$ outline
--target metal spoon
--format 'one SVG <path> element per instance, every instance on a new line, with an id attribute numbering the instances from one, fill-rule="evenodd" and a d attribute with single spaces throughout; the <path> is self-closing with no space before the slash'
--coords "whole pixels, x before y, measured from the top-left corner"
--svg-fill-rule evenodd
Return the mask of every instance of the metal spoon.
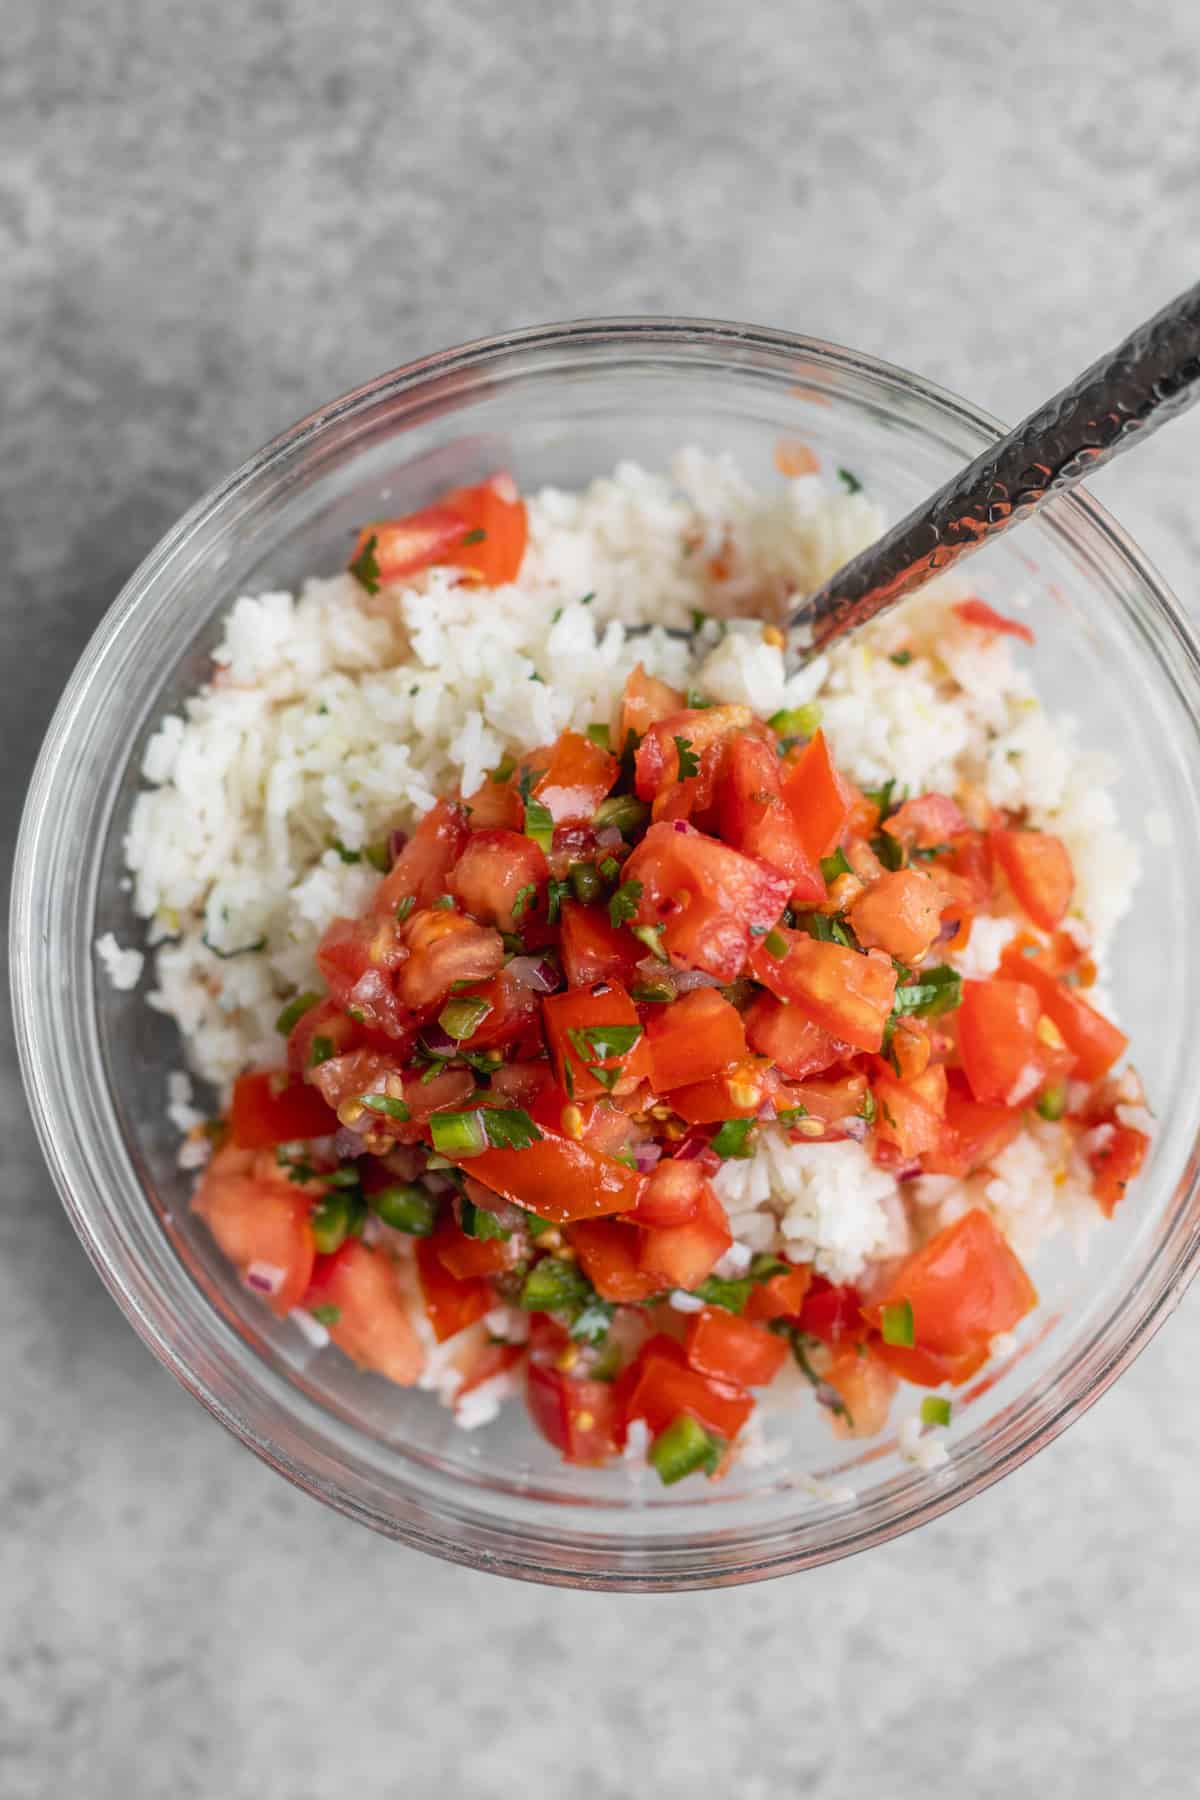
<path id="1" fill-rule="evenodd" d="M 877 541 L 837 571 L 815 594 L 807 596 L 787 621 L 793 655 L 808 656 L 871 619 L 1063 492 L 1200 399 L 1200 283 L 1181 294 L 950 480 Z"/>

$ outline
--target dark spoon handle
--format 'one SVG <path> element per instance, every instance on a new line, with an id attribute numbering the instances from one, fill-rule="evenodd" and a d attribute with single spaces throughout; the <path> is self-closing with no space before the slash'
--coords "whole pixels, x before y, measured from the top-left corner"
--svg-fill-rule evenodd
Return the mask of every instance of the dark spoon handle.
<path id="1" fill-rule="evenodd" d="M 862 624 L 1036 510 L 1200 398 L 1200 282 L 1164 307 L 877 541 L 844 566 L 796 611 L 790 622 L 803 640 L 809 627 L 813 651 Z"/>

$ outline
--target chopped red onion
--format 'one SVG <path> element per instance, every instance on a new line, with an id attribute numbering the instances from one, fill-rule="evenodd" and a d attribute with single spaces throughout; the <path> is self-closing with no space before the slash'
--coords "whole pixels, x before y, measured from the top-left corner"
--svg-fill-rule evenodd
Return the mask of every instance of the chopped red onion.
<path id="1" fill-rule="evenodd" d="M 507 973 L 519 986 L 544 994 L 552 993 L 558 988 L 561 978 L 557 965 L 547 958 L 532 956 L 516 956 L 507 965 Z"/>
<path id="2" fill-rule="evenodd" d="M 438 1056 L 452 1056 L 457 1053 L 458 1043 L 440 1025 L 432 1024 L 423 1029 L 421 1041 L 430 1052 Z"/>
<path id="3" fill-rule="evenodd" d="M 674 970 L 673 977 L 677 991 L 682 994 L 698 988 L 707 987 L 718 988 L 724 984 L 719 978 L 701 970 Z"/>
<path id="4" fill-rule="evenodd" d="M 276 1295 L 281 1289 L 286 1278 L 286 1270 L 276 1265 L 261 1261 L 253 1261 L 248 1265 L 245 1276 L 246 1285 L 255 1291 L 270 1296 Z"/>
<path id="5" fill-rule="evenodd" d="M 686 834 L 689 829 L 687 822 L 681 819 L 677 819 L 672 822 L 674 831 L 681 834 Z"/>
<path id="6" fill-rule="evenodd" d="M 360 1156 L 363 1152 L 362 1138 L 364 1134 L 347 1127 L 340 1126 L 333 1140 L 333 1152 L 339 1162 Z"/>
<path id="7" fill-rule="evenodd" d="M 903 1164 L 896 1168 L 892 1172 L 896 1180 L 901 1183 L 910 1181 L 922 1175 L 923 1171 L 919 1160 L 914 1159 Z"/>
<path id="8" fill-rule="evenodd" d="M 605 826 L 596 833 L 596 842 L 598 847 L 602 849 L 612 849 L 624 844 L 623 835 L 620 830 L 613 826 Z"/>
<path id="9" fill-rule="evenodd" d="M 663 1155 L 662 1147 L 652 1140 L 646 1140 L 637 1144 L 633 1148 L 633 1154 L 636 1166 L 639 1172 L 646 1173 L 656 1165 Z"/>
<path id="10" fill-rule="evenodd" d="M 961 922 L 958 918 L 943 920 L 934 942 L 940 944 L 948 942 L 958 933 Z"/>
<path id="11" fill-rule="evenodd" d="M 866 1139 L 869 1128 L 867 1120 L 858 1114 L 846 1116 L 837 1121 L 837 1127 L 847 1137 L 861 1143 Z"/>
<path id="12" fill-rule="evenodd" d="M 408 833 L 401 830 L 394 830 L 389 833 L 388 842 L 388 852 L 390 861 L 394 864 L 401 852 L 405 847 L 408 841 Z"/>
<path id="13" fill-rule="evenodd" d="M 755 1117 L 761 1122 L 773 1122 L 777 1117 L 777 1110 L 773 1099 L 768 1098 L 763 1101 Z"/>

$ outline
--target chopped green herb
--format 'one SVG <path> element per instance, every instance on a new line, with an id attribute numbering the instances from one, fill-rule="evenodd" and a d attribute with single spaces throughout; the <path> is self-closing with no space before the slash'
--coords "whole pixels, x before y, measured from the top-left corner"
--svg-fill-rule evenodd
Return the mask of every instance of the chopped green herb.
<path id="1" fill-rule="evenodd" d="M 826 883 L 830 884 L 843 874 L 852 874 L 853 871 L 843 850 L 839 847 L 830 855 L 820 860 L 821 873 Z"/>
<path id="2" fill-rule="evenodd" d="M 459 1202 L 459 1225 L 464 1234 L 478 1241 L 498 1241 L 507 1242 L 511 1237 L 511 1231 L 504 1228 L 494 1214 L 463 1196 Z"/>
<path id="3" fill-rule="evenodd" d="M 331 838 L 328 842 L 328 847 L 333 850 L 344 864 L 353 865 L 361 862 L 361 852 L 349 849 L 339 838 Z"/>
<path id="4" fill-rule="evenodd" d="M 620 876 L 620 863 L 610 855 L 601 860 L 598 872 L 604 881 L 609 882 L 615 881 Z"/>
<path id="5" fill-rule="evenodd" d="M 905 867 L 905 851 L 903 846 L 897 839 L 887 832 L 881 832 L 870 840 L 870 846 L 886 870 L 894 872 Z"/>
<path id="6" fill-rule="evenodd" d="M 493 1010 L 491 1003 L 481 995 L 463 995 L 447 1002 L 438 1016 L 438 1025 L 457 1042 L 470 1038 Z"/>
<path id="7" fill-rule="evenodd" d="M 608 724 L 600 723 L 593 723 L 586 728 L 586 735 L 593 744 L 607 751 L 611 749 L 611 732 Z"/>
<path id="8" fill-rule="evenodd" d="M 485 541 L 487 535 L 485 529 L 477 527 L 467 533 L 460 541 L 458 548 L 477 545 Z"/>
<path id="9" fill-rule="evenodd" d="M 752 1282 L 758 1284 L 771 1280 L 775 1275 L 788 1274 L 792 1271 L 792 1265 L 768 1253 L 759 1253 L 754 1256 L 748 1272 Z"/>
<path id="10" fill-rule="evenodd" d="M 524 810 L 524 834 L 532 839 L 547 855 L 552 848 L 554 832 L 554 820 L 549 808 L 540 801 L 532 798 L 526 800 Z"/>
<path id="11" fill-rule="evenodd" d="M 299 1021 L 314 1005 L 318 1004 L 321 998 L 320 994 L 311 991 L 298 994 L 282 1009 L 276 1020 L 275 1029 L 280 1035 L 288 1036 Z"/>
<path id="12" fill-rule="evenodd" d="M 767 1328 L 775 1334 L 784 1337 L 790 1345 L 796 1363 L 812 1387 L 818 1402 L 853 1429 L 853 1416 L 837 1390 L 817 1373 L 810 1362 L 808 1351 L 816 1342 L 784 1317 L 769 1322 Z"/>
<path id="13" fill-rule="evenodd" d="M 581 1060 L 606 1061 L 627 1055 L 643 1036 L 641 1025 L 599 1025 L 590 1027 L 568 1029 L 567 1035 Z"/>
<path id="14" fill-rule="evenodd" d="M 327 1303 L 320 1303 L 309 1308 L 310 1315 L 317 1323 L 327 1328 L 339 1323 L 341 1314 L 338 1305 Z"/>
<path id="15" fill-rule="evenodd" d="M 516 768 L 516 761 L 510 754 L 506 754 L 499 765 L 490 772 L 489 779 L 492 784 L 503 785 L 509 781 Z"/>
<path id="16" fill-rule="evenodd" d="M 922 1424 L 928 1428 L 949 1426 L 952 1414 L 952 1404 L 948 1397 L 929 1393 L 922 1400 L 920 1414 Z"/>
<path id="17" fill-rule="evenodd" d="M 836 469 L 838 478 L 850 494 L 856 494 L 862 490 L 862 483 L 856 475 L 848 469 L 840 466 Z"/>
<path id="18" fill-rule="evenodd" d="M 593 816 L 592 823 L 595 829 L 600 830 L 609 827 L 614 827 L 627 837 L 645 823 L 650 811 L 648 806 L 631 794 L 611 796 L 603 801 Z"/>
<path id="19" fill-rule="evenodd" d="M 663 944 L 663 935 L 665 928 L 662 924 L 652 925 L 630 925 L 631 934 L 644 944 L 654 958 L 664 963 L 669 963 L 669 956 Z"/>
<path id="20" fill-rule="evenodd" d="M 817 912 L 801 914 L 796 923 L 811 936 L 821 942 L 833 943 L 849 948 L 857 948 L 846 926 L 839 920 Z"/>
<path id="21" fill-rule="evenodd" d="M 488 1141 L 493 1148 L 519 1150 L 529 1147 L 533 1142 L 541 1140 L 543 1134 L 526 1111 L 519 1108 L 487 1108 L 483 1112 L 484 1127 Z"/>
<path id="22" fill-rule="evenodd" d="M 525 1226 L 529 1233 L 535 1240 L 548 1231 L 556 1229 L 552 1222 L 532 1212 L 526 1212 L 525 1219 Z"/>
<path id="23" fill-rule="evenodd" d="M 368 1195 L 368 1205 L 386 1225 L 415 1237 L 426 1237 L 433 1233 L 437 1215 L 437 1200 L 428 1190 L 414 1183 L 396 1183 Z"/>
<path id="24" fill-rule="evenodd" d="M 610 1069 L 599 1066 L 588 1065 L 588 1072 L 607 1092 L 612 1092 L 621 1076 L 622 1071 L 618 1069 Z"/>
<path id="25" fill-rule="evenodd" d="M 713 1276 L 708 1277 L 693 1292 L 707 1304 L 716 1306 L 735 1314 L 742 1314 L 749 1299 L 754 1283 L 750 1277 L 731 1280 Z"/>
<path id="26" fill-rule="evenodd" d="M 453 896 L 446 894 L 441 894 L 434 899 L 431 907 L 435 910 L 456 910 L 456 904 Z"/>
<path id="27" fill-rule="evenodd" d="M 903 667 L 907 666 L 912 662 L 913 658 L 912 652 L 906 649 L 891 654 L 890 659 L 893 664 L 899 667 Z"/>
<path id="28" fill-rule="evenodd" d="M 701 609 L 694 608 L 690 610 L 691 628 L 693 635 L 702 630 L 709 616 Z"/>
<path id="29" fill-rule="evenodd" d="M 543 769 L 536 769 L 527 767 L 521 772 L 518 783 L 519 792 L 523 802 L 527 802 L 531 798 L 533 789 L 547 772 Z"/>
<path id="30" fill-rule="evenodd" d="M 333 1040 L 326 1036 L 318 1035 L 312 1039 L 307 1063 L 310 1068 L 319 1066 L 334 1057 L 335 1051 Z"/>
<path id="31" fill-rule="evenodd" d="M 513 901 L 512 908 L 512 919 L 514 924 L 520 920 L 536 898 L 538 886 L 534 883 L 527 883 L 519 887 Z"/>
<path id="32" fill-rule="evenodd" d="M 877 1108 L 875 1098 L 869 1087 L 865 1092 L 861 1103 L 858 1109 L 858 1116 L 862 1117 L 869 1125 L 874 1125 L 877 1115 Z"/>
<path id="33" fill-rule="evenodd" d="M 938 1017 L 959 1006 L 962 999 L 962 976 L 948 965 L 938 965 L 920 972 L 919 977 L 912 982 L 897 986 L 893 1001 L 893 1016 L 913 1015 L 931 1018 Z"/>
<path id="34" fill-rule="evenodd" d="M 1045 1088 L 1036 1103 L 1036 1110 L 1043 1119 L 1053 1122 L 1060 1120 L 1066 1111 L 1068 1097 L 1066 1084 L 1058 1083 Z"/>
<path id="35" fill-rule="evenodd" d="M 612 1304 L 597 1298 L 586 1303 L 576 1316 L 569 1328 L 569 1335 L 572 1339 L 593 1344 L 602 1343 L 607 1336 L 613 1320 L 615 1310 Z"/>
<path id="36" fill-rule="evenodd" d="M 379 843 L 366 846 L 362 854 L 369 863 L 379 872 L 385 874 L 391 869 L 391 856 L 386 843 Z"/>
<path id="37" fill-rule="evenodd" d="M 267 938 L 263 936 L 253 942 L 230 950 L 224 950 L 212 943 L 205 931 L 202 937 L 202 941 L 205 947 L 221 960 L 230 960 L 243 955 L 257 953 L 266 948 Z"/>
<path id="38" fill-rule="evenodd" d="M 750 1157 L 753 1153 L 753 1147 L 749 1140 L 755 1124 L 753 1119 L 736 1119 L 724 1121 L 711 1141 L 711 1149 L 723 1159 L 741 1159 Z"/>
<path id="39" fill-rule="evenodd" d="M 595 590 L 587 592 L 579 601 L 578 604 L 583 605 L 588 605 L 592 603 L 596 597 Z"/>
<path id="40" fill-rule="evenodd" d="M 596 867 L 591 862 L 576 862 L 569 866 L 567 873 L 571 888 L 577 900 L 585 905 L 597 899 L 601 890 L 601 882 Z"/>
<path id="41" fill-rule="evenodd" d="M 563 900 L 568 897 L 572 887 L 568 881 L 551 878 L 548 883 L 547 892 L 547 923 L 556 924 L 559 919 Z"/>
<path id="42" fill-rule="evenodd" d="M 809 1117 L 808 1109 L 802 1104 L 792 1107 L 779 1110 L 776 1115 L 776 1122 L 785 1128 L 793 1128 L 801 1119 Z"/>
<path id="43" fill-rule="evenodd" d="M 520 934 L 505 932 L 501 934 L 504 948 L 507 954 L 511 956 L 518 956 L 524 954 L 526 947 Z"/>
<path id="44" fill-rule="evenodd" d="M 569 1310 L 573 1312 L 589 1305 L 594 1297 L 594 1290 L 578 1264 L 546 1255 L 538 1261 L 526 1277 L 520 1293 L 519 1303 L 525 1310 L 549 1312 Z"/>
<path id="45" fill-rule="evenodd" d="M 673 983 L 666 981 L 657 982 L 648 980 L 630 989 L 631 997 L 636 1001 L 649 1004 L 664 1004 L 673 1002 L 677 996 L 677 991 Z"/>
<path id="46" fill-rule="evenodd" d="M 780 736 L 792 738 L 812 738 L 821 723 L 822 709 L 818 703 L 810 702 L 795 708 L 778 710 L 767 721 L 770 728 Z"/>
<path id="47" fill-rule="evenodd" d="M 382 1093 L 360 1095 L 360 1102 L 366 1109 L 389 1117 L 401 1123 L 410 1121 L 411 1110 L 405 1101 Z"/>
<path id="48" fill-rule="evenodd" d="M 644 887 L 640 881 L 634 879 L 623 882 L 609 900 L 608 914 L 611 925 L 615 928 L 625 922 L 632 920 L 636 915 Z"/>
<path id="49" fill-rule="evenodd" d="M 906 1299 L 883 1307 L 881 1318 L 881 1332 L 884 1342 L 892 1346 L 911 1348 L 915 1342 L 913 1311 L 910 1300 Z"/>
<path id="50" fill-rule="evenodd" d="M 678 757 L 678 769 L 677 780 L 682 781 L 693 778 L 699 774 L 700 762 L 693 750 L 690 741 L 686 737 L 675 735 L 674 740 Z"/>
<path id="51" fill-rule="evenodd" d="M 381 573 L 376 553 L 378 538 L 376 533 L 371 533 L 358 556 L 349 565 L 349 571 L 359 582 L 369 594 L 379 593 L 381 582 Z"/>
<path id="52" fill-rule="evenodd" d="M 397 922 L 403 923 L 414 909 L 415 903 L 415 896 L 409 895 L 403 898 L 396 907 L 395 915 Z"/>
<path id="53" fill-rule="evenodd" d="M 690 710 L 706 710 L 711 708 L 714 704 L 713 700 L 696 688 L 688 688 L 685 695 L 686 707 Z"/>
<path id="54" fill-rule="evenodd" d="M 711 1476 L 719 1465 L 724 1452 L 723 1441 L 711 1434 L 690 1415 L 681 1413 L 654 1440 L 647 1454 L 648 1460 L 657 1472 L 663 1485 L 671 1485 L 700 1470 Z"/>
<path id="55" fill-rule="evenodd" d="M 771 929 L 763 939 L 763 946 L 767 953 L 778 960 L 782 960 L 788 956 L 791 947 L 787 939 L 779 929 Z"/>

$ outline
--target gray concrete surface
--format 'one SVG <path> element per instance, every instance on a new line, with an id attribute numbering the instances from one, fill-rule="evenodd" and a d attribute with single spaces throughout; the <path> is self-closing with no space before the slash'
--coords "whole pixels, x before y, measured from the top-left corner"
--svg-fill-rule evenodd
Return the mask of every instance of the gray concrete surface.
<path id="1" fill-rule="evenodd" d="M 685 311 L 785 324 L 882 352 L 1012 418 L 1196 274 L 1199 18 L 1192 0 L 1073 6 L 1062 0 L 1013 0 L 999 11 L 945 0 L 692 0 L 688 3 L 268 0 L 0 0 L 0 515 L 4 562 L 0 655 L 4 846 L 10 848 L 27 772 L 58 687 L 119 583 L 180 509 L 255 445 L 317 401 L 415 353 L 509 325 L 594 312 Z M 323 1800 L 327 1796 L 695 1796 L 1127 1796 L 1189 1791 L 1200 1750 L 1197 1692 L 1200 1310 L 1189 1304 L 1114 1393 L 1053 1450 L 962 1513 L 868 1558 L 765 1588 L 652 1602 L 554 1593 L 473 1577 L 383 1545 L 302 1499 L 225 1437 L 143 1351 L 93 1277 L 51 1193 L 25 1114 L 6 1024 L 0 1137 L 0 1796 L 100 1800 Z M 1174 427 L 1098 484 L 1190 603 L 1196 600 L 1198 419 Z"/>

